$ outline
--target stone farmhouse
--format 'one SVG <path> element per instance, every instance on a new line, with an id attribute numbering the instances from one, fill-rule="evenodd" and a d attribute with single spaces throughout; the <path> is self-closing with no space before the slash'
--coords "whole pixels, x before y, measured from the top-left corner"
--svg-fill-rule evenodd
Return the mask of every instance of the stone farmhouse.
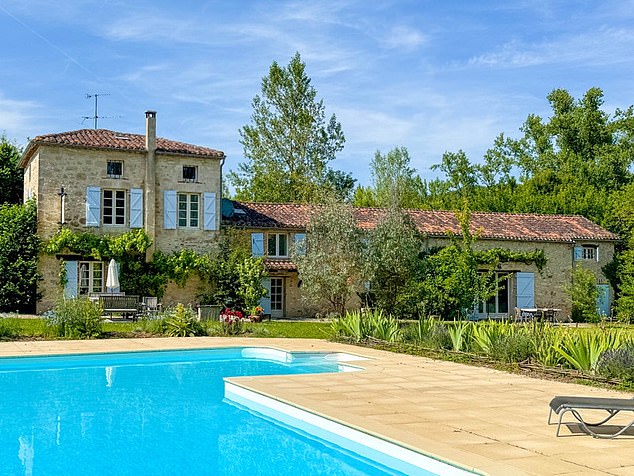
<path id="1" fill-rule="evenodd" d="M 602 314 L 609 315 L 613 291 L 602 271 L 602 267 L 613 259 L 617 236 L 580 216 L 492 213 L 475 213 L 471 215 L 471 232 L 479 235 L 474 247 L 478 249 L 502 248 L 522 252 L 543 251 L 548 262 L 540 272 L 534 264 L 501 263 L 496 273 L 501 277 L 508 276 L 495 296 L 486 303 L 481 303 L 474 311 L 476 318 L 512 316 L 515 308 L 557 308 L 563 317 L 571 313 L 570 299 L 563 290 L 570 281 L 574 266 L 581 263 L 584 267 L 593 271 L 598 278 L 600 297 L 597 307 Z M 251 231 L 253 256 L 264 256 L 269 276 L 266 285 L 270 290 L 268 298 L 263 301 L 263 307 L 275 317 L 311 315 L 312 310 L 306 308 L 301 299 L 301 285 L 296 266 L 292 261 L 291 254 L 295 242 L 305 238 L 305 229 L 315 208 L 311 205 L 232 202 L 231 207 L 224 206 L 223 224 Z M 454 212 L 445 211 L 407 210 L 417 229 L 426 237 L 425 248 L 432 248 L 449 244 L 448 233 L 459 234 L 461 229 Z M 383 208 L 355 208 L 354 213 L 359 227 L 365 230 L 374 229 L 386 212 Z"/>
<path id="2" fill-rule="evenodd" d="M 97 234 L 115 235 L 143 227 L 157 249 L 168 252 L 187 247 L 202 252 L 216 238 L 220 228 L 221 169 L 226 156 L 220 151 L 156 137 L 156 113 L 149 110 L 146 114 L 146 136 L 99 129 L 88 129 L 39 136 L 30 141 L 22 156 L 20 165 L 24 170 L 24 199 L 35 198 L 38 206 L 37 229 L 41 240 L 49 239 L 59 230 L 62 222 L 74 231 L 92 231 Z M 38 312 L 50 309 L 62 293 L 59 284 L 60 258 L 65 260 L 67 282 L 64 294 L 69 297 L 105 291 L 107 264 L 84 256 L 55 257 L 41 254 L 39 268 L 42 278 L 39 289 L 43 296 L 37 307 Z M 169 301 L 178 298 L 194 299 L 195 293 L 185 293 L 171 285 L 164 298 Z"/>
<path id="3" fill-rule="evenodd" d="M 264 256 L 269 277 L 263 283 L 270 293 L 262 302 L 265 312 L 275 317 L 310 316 L 314 312 L 302 303 L 301 283 L 290 253 L 296 241 L 305 239 L 305 230 L 314 208 L 308 205 L 233 202 L 222 198 L 222 172 L 225 156 L 221 151 L 156 137 L 156 112 L 147 111 L 145 136 L 99 129 L 89 129 L 38 136 L 29 143 L 22 156 L 20 165 L 24 170 L 24 199 L 35 198 L 38 205 L 37 232 L 44 241 L 53 236 L 63 223 L 74 231 L 91 231 L 97 234 L 116 235 L 142 227 L 153 242 L 154 249 L 169 252 L 186 248 L 204 252 L 217 238 L 221 227 L 236 227 L 250 232 L 253 256 Z M 474 311 L 478 317 L 500 317 L 512 314 L 515 307 L 524 308 L 545 307 L 562 309 L 562 313 L 570 313 L 570 300 L 562 289 L 570 281 L 572 269 L 579 263 L 597 274 L 602 299 L 597 304 L 602 313 L 609 314 L 612 292 L 601 268 L 612 260 L 617 236 L 582 217 L 499 213 L 473 213 L 471 219 L 472 230 L 479 233 L 478 247 L 528 251 L 543 250 L 547 259 L 546 267 L 540 271 L 534 265 L 503 263 L 496 272 L 508 278 L 495 297 Z M 41 301 L 37 305 L 38 313 L 50 309 L 61 296 L 72 297 L 105 291 L 107 263 L 84 256 L 51 256 L 42 254 L 39 261 Z M 460 229 L 454 212 L 409 210 L 409 214 L 430 248 L 448 243 L 448 232 L 459 233 Z M 164 303 L 181 302 L 195 304 L 199 284 L 194 278 L 184 289 L 170 283 L 163 299 Z M 356 207 L 355 213 L 360 228 L 370 230 L 377 225 L 386 210 Z M 64 260 L 66 283 L 63 290 L 59 283 L 60 259 Z"/>

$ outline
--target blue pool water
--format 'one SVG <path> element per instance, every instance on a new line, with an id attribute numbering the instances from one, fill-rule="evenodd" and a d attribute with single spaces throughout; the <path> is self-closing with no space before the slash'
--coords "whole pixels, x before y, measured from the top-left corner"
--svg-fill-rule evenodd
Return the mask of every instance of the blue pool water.
<path id="1" fill-rule="evenodd" d="M 243 349 L 175 351 L 0 359 L 0 475 L 136 475 L 369 475 L 402 474 L 324 441 L 303 434 L 224 401 L 224 377 L 235 376 L 334 372 L 340 371 L 340 363 L 321 358 L 275 359 L 246 357 Z"/>

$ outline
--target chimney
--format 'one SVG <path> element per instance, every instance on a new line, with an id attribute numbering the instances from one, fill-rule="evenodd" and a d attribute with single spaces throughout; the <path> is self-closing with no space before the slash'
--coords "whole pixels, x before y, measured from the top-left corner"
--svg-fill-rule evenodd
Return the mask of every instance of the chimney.
<path id="1" fill-rule="evenodd" d="M 146 119 L 146 150 L 153 153 L 156 149 L 156 111 L 145 111 Z"/>
<path id="2" fill-rule="evenodd" d="M 152 243 L 146 253 L 146 257 L 150 262 L 155 249 L 156 237 L 156 158 L 155 154 L 157 145 L 156 130 L 156 111 L 146 111 L 146 153 L 144 199 L 144 227 L 146 232 Z"/>

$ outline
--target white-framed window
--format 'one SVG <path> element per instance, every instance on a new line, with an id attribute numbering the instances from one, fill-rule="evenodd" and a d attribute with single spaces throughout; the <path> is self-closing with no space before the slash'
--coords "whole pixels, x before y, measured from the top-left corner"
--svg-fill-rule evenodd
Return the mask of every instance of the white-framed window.
<path id="1" fill-rule="evenodd" d="M 198 194 L 179 193 L 177 194 L 178 206 L 178 228 L 199 228 L 199 212 L 200 208 L 199 206 L 200 198 Z"/>
<path id="2" fill-rule="evenodd" d="M 103 225 L 121 226 L 125 226 L 126 222 L 126 190 L 114 190 L 104 189 L 102 192 L 102 221 Z"/>
<path id="3" fill-rule="evenodd" d="M 107 160 L 107 176 L 110 178 L 114 178 L 118 179 L 122 177 L 123 173 L 123 161 L 115 161 Z"/>
<path id="4" fill-rule="evenodd" d="M 275 233 L 269 233 L 267 241 L 267 255 L 270 257 L 288 257 L 288 238 L 287 234 Z"/>
<path id="5" fill-rule="evenodd" d="M 197 166 L 183 166 L 182 169 L 182 177 L 183 181 L 188 182 L 196 182 L 197 178 Z"/>
<path id="6" fill-rule="evenodd" d="M 79 295 L 87 295 L 90 293 L 99 293 L 103 292 L 104 280 L 104 263 L 96 261 L 80 261 L 78 264 L 78 291 Z"/>
<path id="7" fill-rule="evenodd" d="M 478 314 L 509 314 L 509 286 L 508 273 L 504 272 L 496 272 L 493 277 L 496 282 L 496 286 L 497 290 L 495 294 L 489 298 L 486 302 L 480 302 L 478 306 Z"/>
<path id="8" fill-rule="evenodd" d="M 598 259 L 598 250 L 596 246 L 583 246 L 582 249 L 582 260 L 597 261 Z"/>

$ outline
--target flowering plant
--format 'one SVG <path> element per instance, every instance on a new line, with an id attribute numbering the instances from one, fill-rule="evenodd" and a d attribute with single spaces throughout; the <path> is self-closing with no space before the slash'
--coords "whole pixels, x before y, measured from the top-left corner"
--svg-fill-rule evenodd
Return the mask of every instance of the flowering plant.
<path id="1" fill-rule="evenodd" d="M 240 311 L 236 311 L 226 308 L 220 315 L 220 320 L 222 324 L 223 333 L 226 335 L 236 335 L 242 333 L 242 327 L 244 318 L 242 313 Z"/>
<path id="2" fill-rule="evenodd" d="M 253 315 L 260 316 L 264 313 L 264 309 L 260 306 L 259 305 L 250 309 L 250 315 Z"/>

